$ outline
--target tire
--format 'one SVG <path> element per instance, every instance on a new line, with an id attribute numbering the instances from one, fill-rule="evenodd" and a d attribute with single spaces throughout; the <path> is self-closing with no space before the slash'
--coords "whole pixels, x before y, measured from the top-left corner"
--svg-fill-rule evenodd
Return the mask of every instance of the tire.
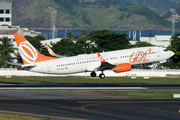
<path id="1" fill-rule="evenodd" d="M 102 79 L 106 78 L 105 77 L 105 74 L 102 74 L 102 73 L 98 76 Z"/>
<path id="2" fill-rule="evenodd" d="M 96 73 L 94 71 L 92 72 L 91 73 L 91 77 L 96 77 Z"/>

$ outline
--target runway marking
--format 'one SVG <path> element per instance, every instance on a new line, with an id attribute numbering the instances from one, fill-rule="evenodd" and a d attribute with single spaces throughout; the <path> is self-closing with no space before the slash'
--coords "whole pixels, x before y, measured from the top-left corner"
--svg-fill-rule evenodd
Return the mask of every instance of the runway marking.
<path id="1" fill-rule="evenodd" d="M 144 90 L 149 88 L 141 87 L 0 87 L 0 90 Z"/>
<path id="2" fill-rule="evenodd" d="M 95 104 L 90 104 L 82 106 L 81 105 L 81 109 L 88 111 L 97 112 L 105 114 L 115 115 L 118 116 L 131 118 L 136 119 L 144 120 L 148 120 L 149 119 L 140 118 L 129 116 L 116 114 L 109 113 L 100 111 L 91 110 L 84 108 L 87 107 L 100 105 L 111 104 L 118 104 L 116 103 L 97 103 Z"/>
<path id="3" fill-rule="evenodd" d="M 37 114 L 29 113 L 20 112 L 8 111 L 0 110 L 1 113 L 6 113 L 17 114 L 26 115 L 35 116 L 42 117 L 55 118 L 65 119 L 76 120 L 87 120 L 85 119 L 71 118 L 65 117 L 52 116 L 46 115 Z"/>

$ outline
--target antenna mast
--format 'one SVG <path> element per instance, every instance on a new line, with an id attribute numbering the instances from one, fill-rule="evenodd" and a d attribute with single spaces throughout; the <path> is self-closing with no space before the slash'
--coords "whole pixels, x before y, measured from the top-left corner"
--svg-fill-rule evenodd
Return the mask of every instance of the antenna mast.
<path id="1" fill-rule="evenodd" d="M 55 15 L 57 14 L 57 10 L 56 9 L 52 7 L 48 7 L 48 8 L 51 13 L 51 17 L 52 31 L 52 39 L 56 38 L 55 37 L 55 33 L 56 29 L 55 26 L 56 22 L 55 19 L 56 21 L 55 17 L 57 17 Z"/>

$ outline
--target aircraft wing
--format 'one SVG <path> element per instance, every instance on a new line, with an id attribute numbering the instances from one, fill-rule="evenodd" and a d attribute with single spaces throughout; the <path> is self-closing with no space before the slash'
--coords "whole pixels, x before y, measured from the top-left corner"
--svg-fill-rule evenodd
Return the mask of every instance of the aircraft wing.
<path id="1" fill-rule="evenodd" d="M 131 65 L 128 63 L 124 63 L 116 65 L 114 65 L 110 63 L 109 63 L 106 61 L 105 60 L 100 54 L 98 51 L 97 54 L 100 60 L 101 64 L 99 68 L 97 68 L 98 71 L 111 70 L 112 70 L 117 73 L 121 72 L 130 71 L 131 69 Z"/>
<path id="2" fill-rule="evenodd" d="M 100 59 L 101 65 L 97 70 L 99 71 L 110 70 L 114 68 L 116 66 L 105 61 L 103 57 L 101 56 L 99 52 L 97 52 L 97 54 Z"/>
<path id="3" fill-rule="evenodd" d="M 67 57 L 62 55 L 56 54 L 54 53 L 46 43 L 46 47 L 50 55 L 55 57 L 62 58 Z"/>
<path id="4" fill-rule="evenodd" d="M 8 64 L 19 66 L 23 67 L 21 68 L 28 67 L 34 67 L 38 65 L 34 64 L 29 64 L 17 63 L 9 62 L 5 62 Z"/>

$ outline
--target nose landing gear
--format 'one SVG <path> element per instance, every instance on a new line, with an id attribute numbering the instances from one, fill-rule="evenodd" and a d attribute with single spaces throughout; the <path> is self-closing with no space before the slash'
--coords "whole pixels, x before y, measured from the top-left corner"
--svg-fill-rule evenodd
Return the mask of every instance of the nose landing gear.
<path id="1" fill-rule="evenodd" d="M 94 71 L 92 72 L 91 73 L 91 77 L 96 77 L 96 73 Z"/>

